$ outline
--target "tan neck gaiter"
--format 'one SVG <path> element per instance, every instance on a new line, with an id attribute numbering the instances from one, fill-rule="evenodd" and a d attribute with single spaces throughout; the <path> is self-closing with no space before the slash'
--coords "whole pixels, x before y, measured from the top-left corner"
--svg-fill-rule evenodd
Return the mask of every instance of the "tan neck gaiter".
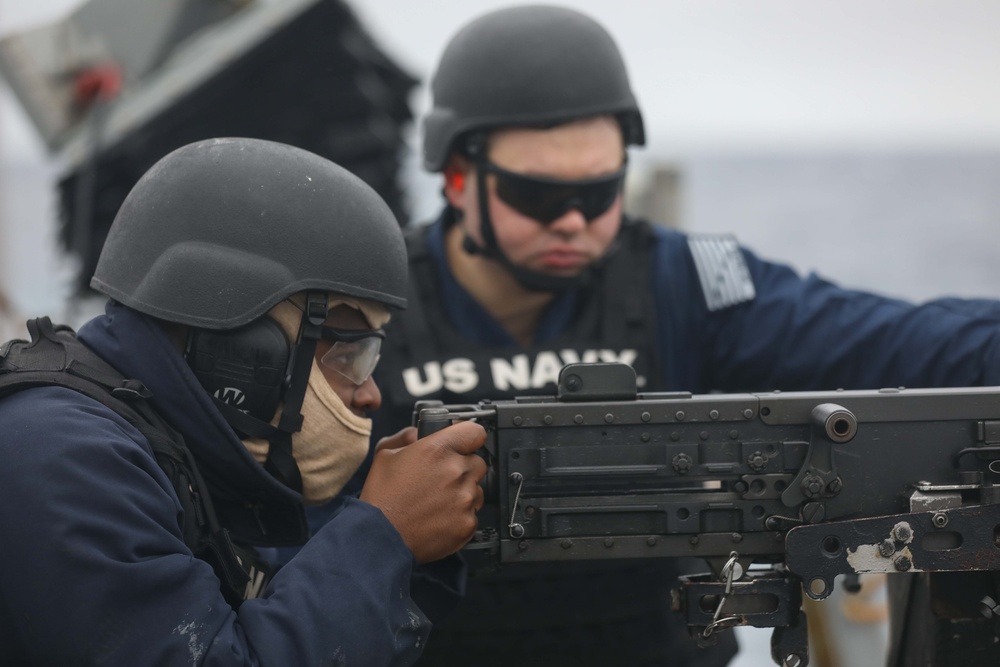
<path id="1" fill-rule="evenodd" d="M 292 452 L 302 477 L 304 503 L 308 505 L 322 504 L 330 500 L 339 492 L 365 459 L 368 452 L 372 426 L 371 419 L 356 416 L 328 384 L 314 357 L 302 407 L 303 423 L 302 430 L 292 435 Z M 372 302 L 330 294 L 330 309 L 340 305 L 347 305 L 361 311 L 374 329 L 383 326 L 388 319 L 388 310 Z M 301 310 L 285 300 L 267 313 L 282 326 L 290 340 L 296 340 L 301 320 Z M 262 464 L 266 461 L 270 445 L 265 438 L 243 439 L 244 445 L 257 461 Z M 280 417 L 281 406 L 270 424 L 276 425 Z"/>

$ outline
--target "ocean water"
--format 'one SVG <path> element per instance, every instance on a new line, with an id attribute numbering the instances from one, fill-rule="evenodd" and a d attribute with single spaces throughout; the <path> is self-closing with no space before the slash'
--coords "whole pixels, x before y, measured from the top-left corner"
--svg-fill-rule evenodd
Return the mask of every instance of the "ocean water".
<path id="1" fill-rule="evenodd" d="M 964 154 L 916 154 L 786 155 L 695 158 L 680 164 L 680 217 L 683 228 L 701 232 L 731 232 L 760 255 L 789 263 L 801 271 L 815 271 L 842 284 L 915 300 L 947 295 L 1000 298 L 1000 262 L 996 261 L 1000 240 L 1000 153 Z"/>

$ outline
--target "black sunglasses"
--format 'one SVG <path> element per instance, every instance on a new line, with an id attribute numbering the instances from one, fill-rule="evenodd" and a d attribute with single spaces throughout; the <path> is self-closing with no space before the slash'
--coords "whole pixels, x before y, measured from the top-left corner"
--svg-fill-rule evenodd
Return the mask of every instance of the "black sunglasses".
<path id="1" fill-rule="evenodd" d="M 579 210 L 588 222 L 606 212 L 614 203 L 622 189 L 626 173 L 626 166 L 611 174 L 590 179 L 570 180 L 530 176 L 506 170 L 488 161 L 483 161 L 484 169 L 496 176 L 496 194 L 503 202 L 520 213 L 544 224 L 550 224 L 571 210 Z"/>

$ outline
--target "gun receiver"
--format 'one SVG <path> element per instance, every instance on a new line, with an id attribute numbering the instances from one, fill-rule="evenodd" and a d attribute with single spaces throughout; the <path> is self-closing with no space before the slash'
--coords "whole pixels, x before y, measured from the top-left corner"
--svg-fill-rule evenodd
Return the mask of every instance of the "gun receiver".
<path id="1" fill-rule="evenodd" d="M 497 567 L 520 562 L 695 556 L 706 561 L 712 574 L 683 577 L 673 599 L 674 610 L 685 614 L 692 635 L 705 643 L 719 629 L 740 625 L 775 628 L 771 655 L 782 666 L 807 665 L 806 628 L 800 609 L 801 592 L 818 601 L 831 595 L 836 576 L 875 572 L 1000 572 L 1000 388 L 917 389 L 739 394 L 637 393 L 633 369 L 619 364 L 573 364 L 561 371 L 557 395 L 447 406 L 432 402 L 417 403 L 415 417 L 421 436 L 465 418 L 483 423 L 489 437 L 482 451 L 489 468 L 479 530 L 464 552 L 473 567 Z M 981 590 L 974 602 L 999 611 L 996 590 Z"/>

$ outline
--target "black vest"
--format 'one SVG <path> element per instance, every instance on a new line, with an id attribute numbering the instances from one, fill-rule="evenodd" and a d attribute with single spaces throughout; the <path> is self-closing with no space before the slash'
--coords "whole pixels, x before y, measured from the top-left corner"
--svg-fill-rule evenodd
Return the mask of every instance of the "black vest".
<path id="1" fill-rule="evenodd" d="M 376 419 L 381 420 L 380 433 L 390 433 L 410 423 L 415 400 L 435 399 L 450 403 L 464 403 L 521 396 L 554 394 L 559 370 L 567 363 L 583 361 L 621 361 L 636 369 L 640 385 L 661 386 L 655 310 L 652 300 L 650 256 L 654 232 L 646 222 L 625 222 L 618 236 L 615 250 L 582 291 L 571 327 L 556 339 L 526 348 L 500 348 L 473 342 L 459 335 L 450 324 L 439 295 L 437 272 L 427 250 L 428 227 L 417 228 L 406 233 L 411 273 L 407 310 L 395 315 L 388 327 L 387 341 L 380 364 L 378 382 L 383 394 L 383 408 Z"/>

